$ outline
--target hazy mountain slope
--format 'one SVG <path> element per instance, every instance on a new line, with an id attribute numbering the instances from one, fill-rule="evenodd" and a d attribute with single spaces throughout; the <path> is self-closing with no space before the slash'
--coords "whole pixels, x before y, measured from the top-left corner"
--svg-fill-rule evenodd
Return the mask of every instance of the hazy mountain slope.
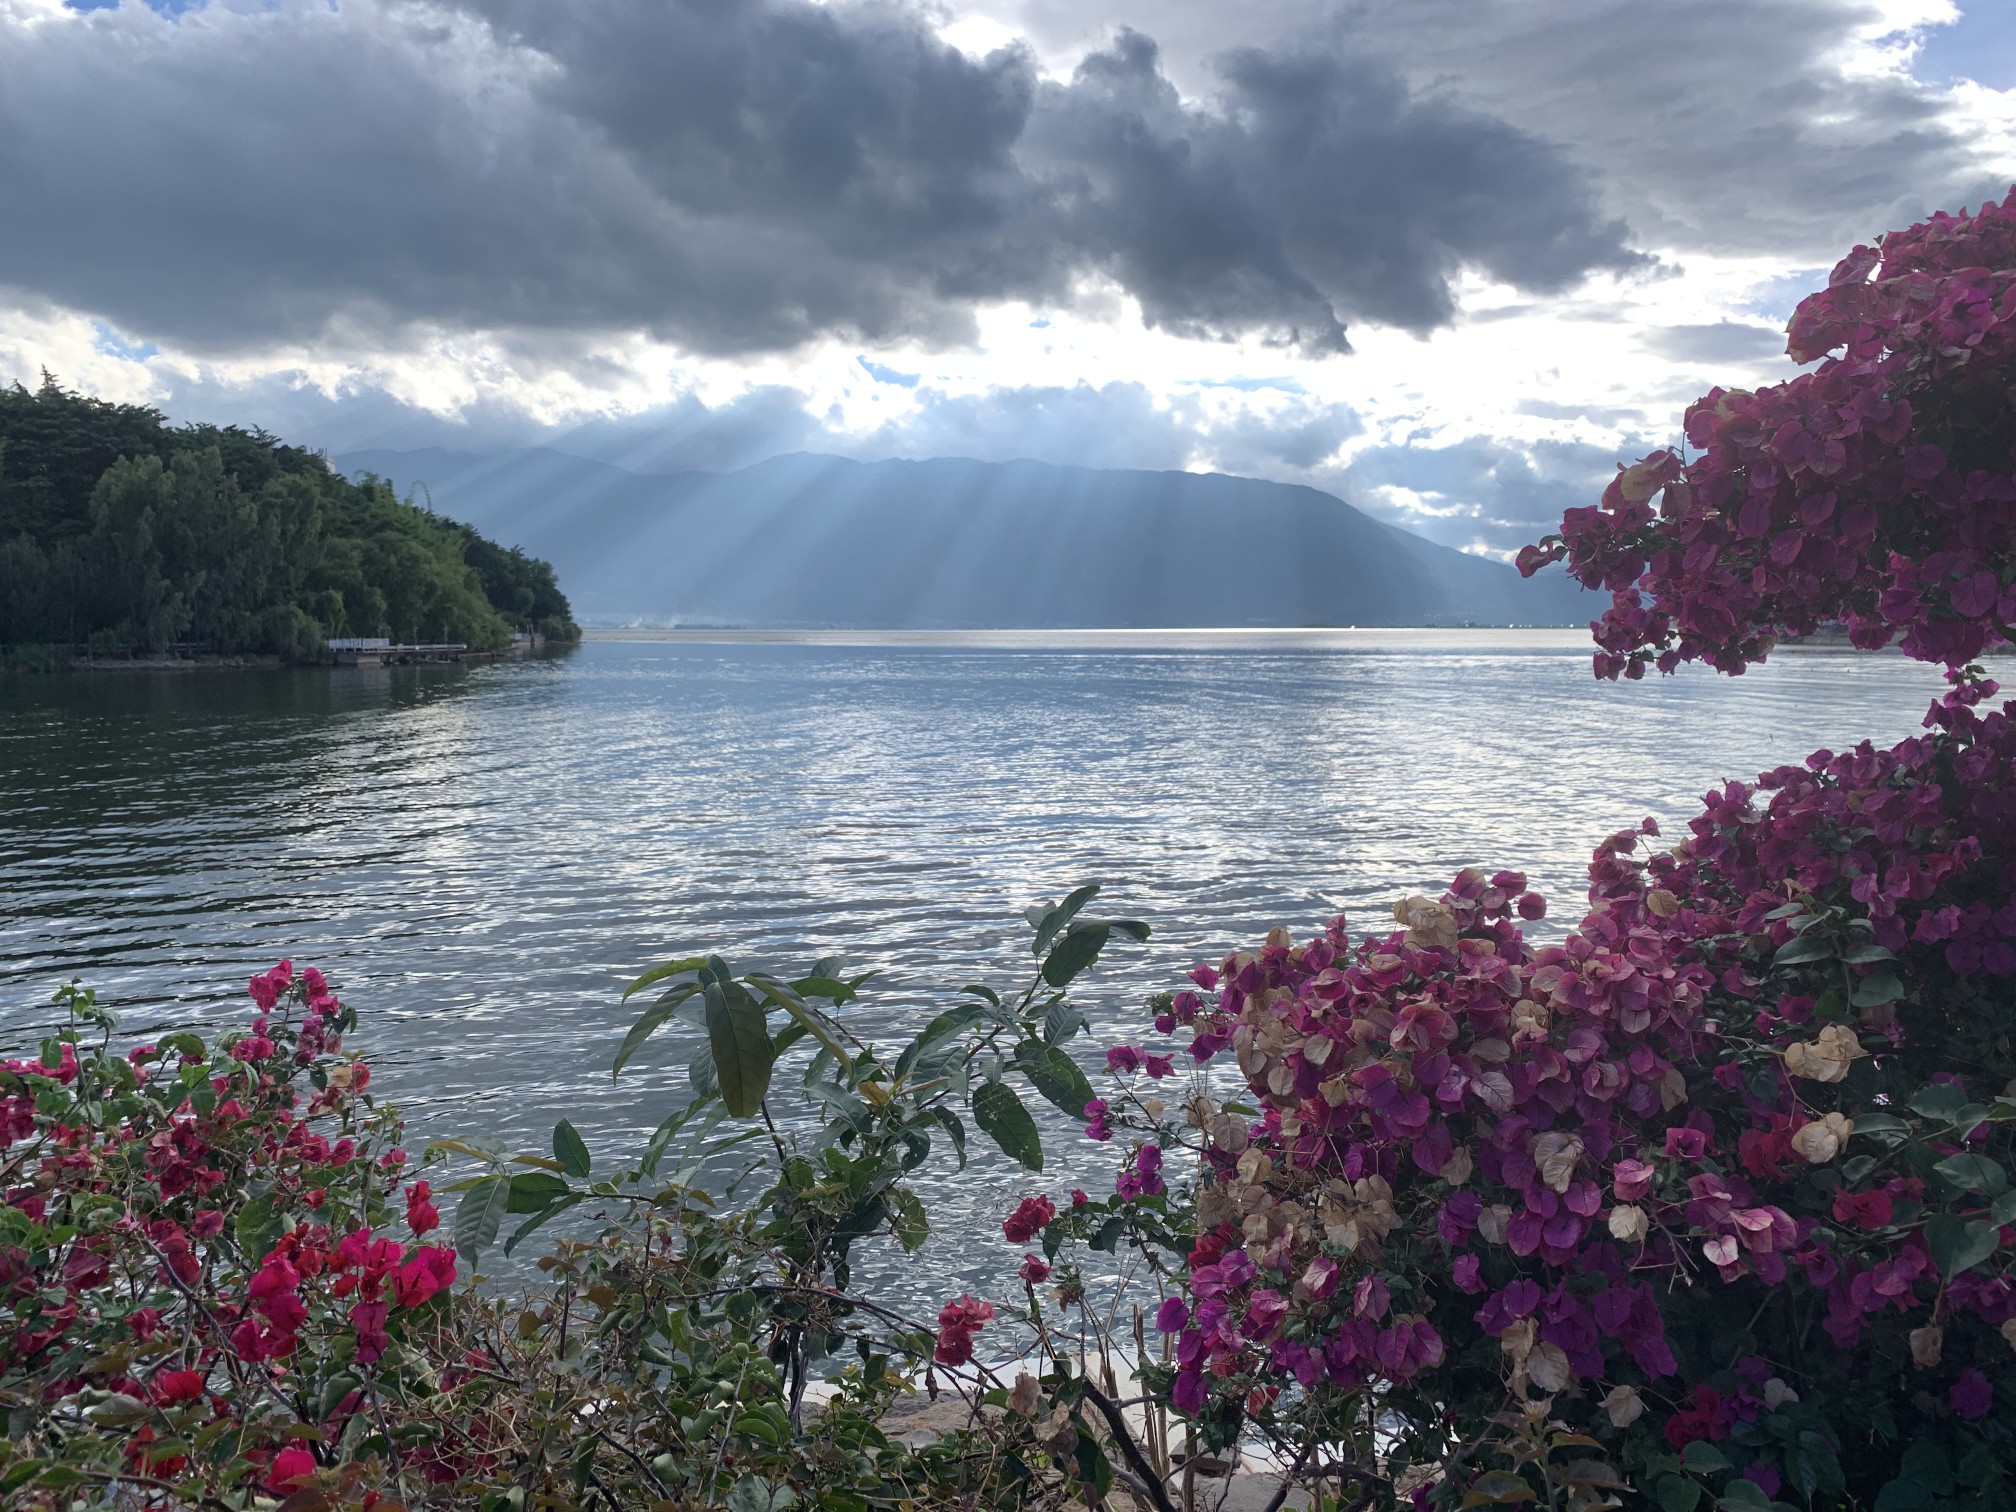
<path id="1" fill-rule="evenodd" d="M 1393 529 L 1319 490 L 1219 475 L 1089 469 L 954 459 L 865 463 L 793 454 L 730 473 L 647 475 L 542 449 L 482 457 L 437 451 L 356 453 L 335 459 L 347 471 L 373 470 L 403 490 L 420 483 L 438 510 L 554 563 L 580 614 L 594 618 L 752 625 L 899 627 L 1343 625 L 1583 623 L 1592 613 L 1562 577 L 1524 583 L 1513 570 Z"/>

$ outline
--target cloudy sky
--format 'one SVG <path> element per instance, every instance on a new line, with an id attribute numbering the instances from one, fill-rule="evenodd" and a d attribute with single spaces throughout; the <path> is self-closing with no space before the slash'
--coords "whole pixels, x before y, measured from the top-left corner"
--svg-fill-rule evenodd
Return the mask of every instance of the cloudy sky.
<path id="1" fill-rule="evenodd" d="M 1219 470 L 1316 484 L 1458 547 L 1506 554 L 1599 486 L 1618 458 L 1673 437 L 1683 404 L 1713 382 L 1747 386 L 1787 375 L 1780 331 L 1794 301 L 1857 239 L 2007 192 L 2016 175 L 2016 5 L 1965 0 L 765 0 L 0 0 L 0 381 L 52 370 L 71 385 L 187 418 L 256 422 L 313 447 L 552 445 L 645 469 L 728 468 L 790 449 Z"/>

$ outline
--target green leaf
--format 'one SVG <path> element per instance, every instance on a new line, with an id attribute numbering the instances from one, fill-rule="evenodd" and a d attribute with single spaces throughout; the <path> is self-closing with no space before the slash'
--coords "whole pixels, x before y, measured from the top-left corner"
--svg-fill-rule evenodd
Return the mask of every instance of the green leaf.
<path id="1" fill-rule="evenodd" d="M 1109 925 L 1094 924 L 1070 931 L 1043 962 L 1042 977 L 1053 987 L 1062 988 L 1094 962 L 1108 940 Z"/>
<path id="2" fill-rule="evenodd" d="M 707 957 L 695 956 L 669 962 L 648 971 L 633 981 L 624 991 L 622 1000 L 626 1001 L 642 989 L 667 978 L 698 971 L 706 964 Z"/>
<path id="3" fill-rule="evenodd" d="M 553 1129 L 552 1144 L 555 1158 L 567 1175 L 585 1180 L 591 1173 L 592 1165 L 591 1158 L 584 1141 L 571 1122 L 563 1118 Z"/>
<path id="4" fill-rule="evenodd" d="M 1965 1220 L 1952 1213 L 1939 1213 L 1927 1220 L 1924 1230 L 1928 1251 L 1942 1274 L 1950 1278 L 1968 1271 L 1995 1253 L 2000 1243 L 1997 1228 L 1989 1223 Z"/>
<path id="5" fill-rule="evenodd" d="M 1891 1003 L 1902 997 L 1904 992 L 1903 983 L 1893 971 L 1876 971 L 1861 979 L 1857 984 L 1851 998 L 1851 1005 L 1857 1007 L 1873 1007 Z"/>
<path id="6" fill-rule="evenodd" d="M 1940 1082 L 1923 1088 L 1908 1102 L 1911 1110 L 1925 1117 L 1948 1122 L 1968 1103 L 1963 1088 Z"/>
<path id="7" fill-rule="evenodd" d="M 1496 1469 L 1485 1472 L 1469 1485 L 1460 1506 L 1464 1509 L 1493 1505 L 1507 1505 L 1535 1501 L 1536 1497 L 1526 1480 L 1511 1471 Z"/>
<path id="8" fill-rule="evenodd" d="M 1859 1136 L 1905 1136 L 1909 1134 L 1911 1126 L 1903 1119 L 1885 1113 L 1866 1113 L 1858 1116 L 1854 1121 L 1854 1133 Z M 1885 1139 L 1884 1143 L 1895 1143 L 1893 1139 Z"/>
<path id="9" fill-rule="evenodd" d="M 1043 913 L 1040 918 L 1033 917 L 1040 905 L 1031 908 L 1027 914 L 1036 927 L 1036 934 L 1032 947 L 1032 955 L 1042 957 L 1053 940 L 1089 901 L 1098 895 L 1101 887 L 1097 884 L 1089 884 L 1073 891 L 1059 905 Z"/>
<path id="10" fill-rule="evenodd" d="M 1849 965 L 1865 965 L 1895 959 L 1894 953 L 1886 947 L 1871 942 L 1853 947 L 1843 955 L 1842 959 Z"/>
<path id="11" fill-rule="evenodd" d="M 1033 1120 L 1017 1095 L 1003 1083 L 984 1084 L 974 1093 L 973 1104 L 975 1121 L 1007 1155 L 1028 1170 L 1040 1172 L 1043 1168 L 1043 1154 L 1040 1138 Z"/>
<path id="12" fill-rule="evenodd" d="M 1666 1475 L 1654 1485 L 1654 1494 L 1662 1512 L 1694 1512 L 1701 1498 L 1702 1488 L 1698 1482 L 1678 1475 Z"/>
<path id="13" fill-rule="evenodd" d="M 1108 1254 L 1117 1254 L 1118 1245 L 1125 1234 L 1125 1221 L 1116 1215 L 1107 1219 L 1088 1242 L 1088 1248 Z"/>
<path id="14" fill-rule="evenodd" d="M 789 1485 L 773 1485 L 768 1481 L 755 1476 L 747 1476 L 735 1482 L 728 1492 L 724 1503 L 729 1512 L 785 1512 L 797 1504 L 798 1498 Z"/>
<path id="15" fill-rule="evenodd" d="M 928 1115 L 945 1129 L 955 1150 L 959 1170 L 963 1171 L 967 1163 L 966 1148 L 966 1131 L 963 1121 L 951 1109 L 940 1106 L 928 1110 Z"/>
<path id="16" fill-rule="evenodd" d="M 715 1069 L 711 1045 L 703 1044 L 690 1057 L 687 1066 L 689 1084 L 693 1090 L 695 1103 L 717 1099 L 720 1091 Z"/>
<path id="17" fill-rule="evenodd" d="M 457 1209 L 453 1227 L 456 1250 L 472 1267 L 481 1254 L 495 1239 L 509 1205 L 511 1188 L 514 1178 L 492 1176 L 479 1181 L 465 1193 Z"/>
<path id="18" fill-rule="evenodd" d="M 2008 1187 L 2007 1174 L 1999 1163 L 1981 1154 L 1966 1152 L 1946 1158 L 1933 1167 L 1940 1176 L 1963 1190 L 1979 1192 L 1992 1197 L 2004 1192 Z"/>
<path id="19" fill-rule="evenodd" d="M 697 983 L 688 982 L 669 990 L 638 1018 L 625 1036 L 612 1066 L 612 1080 L 616 1077 L 649 1037 L 673 1017 L 681 1005 L 701 990 Z"/>
<path id="20" fill-rule="evenodd" d="M 1770 1512 L 1771 1500 L 1761 1487 L 1747 1479 L 1736 1479 L 1724 1487 L 1717 1505 L 1726 1512 Z"/>
<path id="21" fill-rule="evenodd" d="M 1129 919 L 1113 919 L 1104 921 L 1113 933 L 1125 936 L 1137 942 L 1145 942 L 1151 937 L 1152 929 L 1145 921 Z"/>
<path id="22" fill-rule="evenodd" d="M 1774 955 L 1771 963 L 1774 968 L 1803 964 L 1836 957 L 1836 945 L 1832 940 L 1821 934 L 1801 934 L 1780 947 Z"/>
<path id="23" fill-rule="evenodd" d="M 277 1242 L 282 1231 L 281 1216 L 275 1209 L 275 1201 L 271 1193 L 251 1199 L 241 1208 L 234 1223 L 234 1233 L 240 1248 L 248 1262 L 255 1263 L 261 1261 Z"/>
<path id="24" fill-rule="evenodd" d="M 2016 1190 L 2010 1190 L 1996 1198 L 1990 1209 L 1991 1220 L 1998 1226 L 2007 1226 L 2016 1222 Z"/>
<path id="25" fill-rule="evenodd" d="M 1015 1064 L 1044 1098 L 1073 1118 L 1083 1118 L 1086 1105 L 1094 1095 L 1093 1088 L 1081 1069 L 1068 1053 L 1056 1046 L 1029 1039 L 1018 1045 L 1015 1054 Z"/>
<path id="26" fill-rule="evenodd" d="M 906 1253 L 915 1253 L 928 1239 L 930 1231 L 927 1215 L 921 1202 L 913 1191 L 906 1188 L 893 1192 L 888 1199 L 891 1212 L 893 1230 Z"/>
<path id="27" fill-rule="evenodd" d="M 772 1050 L 760 1003 L 731 983 L 726 987 L 716 982 L 705 989 L 706 1021 L 713 1063 L 723 1102 L 733 1117 L 751 1117 L 760 1109 L 769 1084 L 772 1067 Z"/>
<path id="28" fill-rule="evenodd" d="M 752 973 L 747 980 L 758 987 L 771 1002 L 785 1010 L 803 1030 L 814 1038 L 845 1067 L 851 1067 L 851 1058 L 842 1042 L 817 1012 L 810 1008 L 793 988 L 765 975 Z"/>
<path id="29" fill-rule="evenodd" d="M 815 970 L 813 974 L 788 984 L 800 997 L 826 999 L 837 1005 L 856 998 L 858 995 L 853 985 L 836 977 L 819 973 Z"/>
<path id="30" fill-rule="evenodd" d="M 1089 1027 L 1089 1021 L 1083 1012 L 1060 997 L 1049 1005 L 1043 1017 L 1041 1028 L 1042 1038 L 1051 1045 L 1063 1045 L 1082 1030 Z"/>
<path id="31" fill-rule="evenodd" d="M 951 1041 L 987 1015 L 978 1005 L 962 1004 L 942 1012 L 933 1019 L 899 1057 L 894 1068 L 894 1075 L 901 1077 L 935 1050 Z"/>
<path id="32" fill-rule="evenodd" d="M 146 1402 L 126 1394 L 114 1392 L 85 1410 L 86 1416 L 95 1423 L 109 1427 L 127 1427 L 144 1421 L 152 1416 L 154 1409 Z"/>
<path id="33" fill-rule="evenodd" d="M 561 1177 L 537 1170 L 514 1175 L 510 1180 L 506 1211 L 512 1214 L 522 1214 L 538 1212 L 569 1194 L 570 1188 Z"/>
<path id="34" fill-rule="evenodd" d="M 553 1218 L 588 1199 L 586 1193 L 574 1193 L 561 1200 L 547 1205 L 531 1217 L 514 1232 L 504 1246 L 504 1253 L 508 1256 L 533 1233 Z"/>
<path id="35" fill-rule="evenodd" d="M 1681 1452 L 1681 1461 L 1686 1468 L 1698 1474 L 1705 1474 L 1726 1471 L 1732 1468 L 1732 1464 L 1725 1454 L 1707 1440 L 1692 1440 Z"/>

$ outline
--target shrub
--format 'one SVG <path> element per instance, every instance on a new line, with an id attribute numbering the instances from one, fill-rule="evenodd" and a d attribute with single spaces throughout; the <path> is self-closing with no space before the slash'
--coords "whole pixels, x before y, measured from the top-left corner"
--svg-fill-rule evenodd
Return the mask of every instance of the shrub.
<path id="1" fill-rule="evenodd" d="M 1716 390 L 1687 412 L 1694 461 L 1663 451 L 1621 471 L 1599 507 L 1569 511 L 1561 535 L 1523 554 L 1527 571 L 1553 559 L 1614 598 L 1596 633 L 1601 678 L 1702 658 L 1731 673 L 1766 655 L 1777 638 L 1843 620 L 1854 642 L 1948 663 L 1953 684 L 1919 736 L 1883 752 L 1865 744 L 1712 791 L 1679 845 L 1651 853 L 1652 822 L 1604 841 L 1590 865 L 1589 912 L 1561 944 L 1535 945 L 1520 926 L 1545 912 L 1519 873 L 1464 872 L 1446 894 L 1396 906 L 1397 931 L 1352 940 L 1343 921 L 1299 947 L 1282 935 L 1196 974 L 1211 996 L 1176 994 L 1160 1027 L 1190 1026 L 1195 1060 L 1234 1054 L 1249 1106 L 1193 1103 L 1188 1128 L 1142 1123 L 1158 1149 L 1184 1137 L 1200 1159 L 1196 1231 L 1174 1307 L 1173 1399 L 1222 1441 L 1252 1426 L 1309 1463 L 1336 1456 L 1381 1500 L 1406 1483 L 1418 1504 L 1616 1505 L 1629 1487 L 1670 1512 L 1706 1505 L 1978 1509 L 2010 1504 L 2016 1400 L 2016 1190 L 2016 724 L 1972 659 L 2016 621 L 2016 432 L 2007 403 L 2016 312 L 2016 195 L 1974 217 L 1941 217 L 1852 254 L 1791 321 L 1795 357 L 1846 348 L 1813 372 L 1754 394 Z"/>

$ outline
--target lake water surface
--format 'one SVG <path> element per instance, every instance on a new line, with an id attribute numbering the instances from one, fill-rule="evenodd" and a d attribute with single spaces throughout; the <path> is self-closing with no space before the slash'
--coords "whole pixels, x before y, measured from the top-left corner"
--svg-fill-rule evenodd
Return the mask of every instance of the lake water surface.
<path id="1" fill-rule="evenodd" d="M 1698 671 L 1641 684 L 1594 684 L 1584 635 L 1561 632 L 1310 632 L 689 638 L 597 641 L 555 658 L 482 667 L 98 675 L 0 681 L 0 1050 L 20 1054 L 48 1024 L 48 993 L 74 974 L 99 987 L 139 1037 L 170 1026 L 242 1023 L 244 979 L 283 956 L 322 966 L 363 1016 L 356 1039 L 422 1134 L 488 1133 L 533 1150 L 563 1114 L 600 1150 L 624 1146 L 683 1098 L 690 1035 L 665 1033 L 618 1083 L 607 1069 L 629 1015 L 619 986 L 652 962 L 710 947 L 738 964 L 791 971 L 835 951 L 884 971 L 856 1015 L 869 1035 L 919 1026 L 965 982 L 1023 983 L 1031 970 L 1021 908 L 1096 878 L 1111 909 L 1150 920 L 1155 940 L 1112 949 L 1080 994 L 1098 1026 L 1083 1054 L 1138 1033 L 1138 1000 L 1278 923 L 1306 936 L 1341 909 L 1378 928 L 1397 895 L 1438 889 L 1463 865 L 1524 868 L 1558 905 L 1547 927 L 1578 916 L 1583 864 L 1601 836 L 1651 813 L 1674 830 L 1711 783 L 1869 737 L 1888 743 L 1915 731 L 1940 682 L 1934 670 L 1893 657 L 1794 651 L 1737 681 Z M 985 1154 L 965 1179 L 938 1170 L 929 1269 L 967 1267 L 1026 1180 Z M 1052 1190 L 1096 1180 L 1106 1157 L 1052 1121 Z"/>

